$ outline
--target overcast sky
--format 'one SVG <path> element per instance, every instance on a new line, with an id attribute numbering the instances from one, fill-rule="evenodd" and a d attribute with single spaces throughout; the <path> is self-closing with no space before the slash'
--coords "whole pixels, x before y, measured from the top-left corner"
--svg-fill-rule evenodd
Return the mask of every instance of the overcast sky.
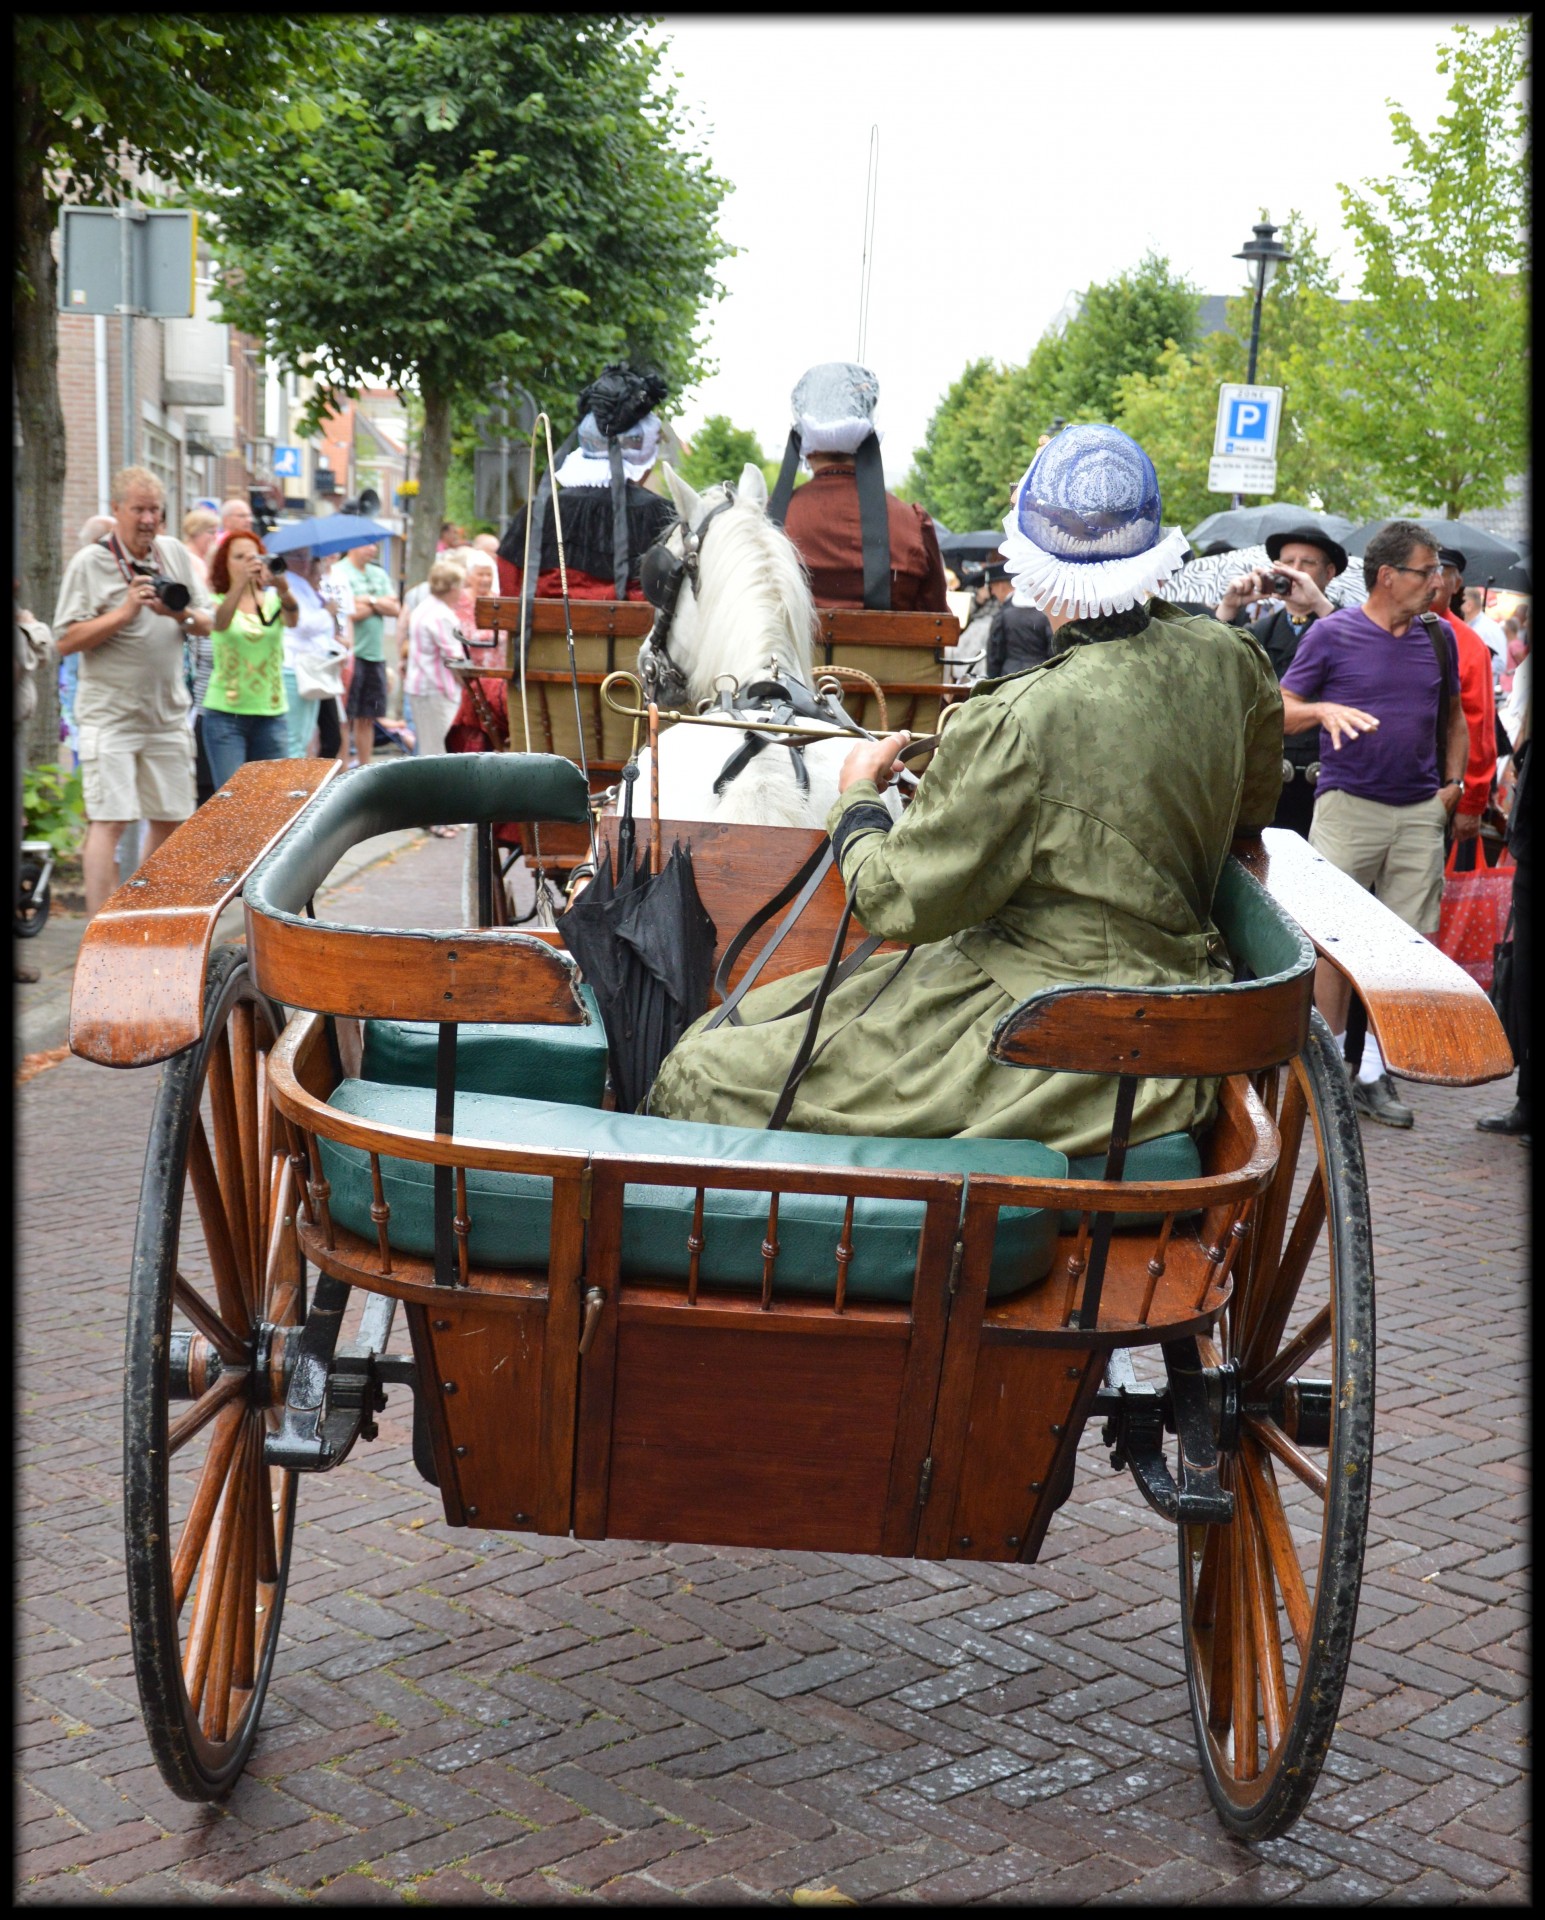
<path id="1" fill-rule="evenodd" d="M 1488 28 L 1504 15 L 1433 14 L 1414 20 L 1313 15 L 1268 17 L 907 20 L 666 16 L 664 32 L 683 105 L 693 110 L 715 169 L 734 185 L 720 215 L 721 233 L 741 251 L 719 270 L 728 296 L 706 312 L 710 355 L 720 370 L 684 399 L 678 425 L 686 437 L 713 412 L 756 431 L 769 458 L 783 451 L 791 386 L 808 364 L 856 357 L 869 130 L 879 124 L 879 176 L 865 362 L 878 374 L 886 470 L 893 485 L 904 475 L 939 398 L 973 357 L 1021 363 L 1070 291 L 1116 276 L 1153 247 L 1206 293 L 1237 292 L 1245 265 L 1233 259 L 1264 209 L 1275 222 L 1301 211 L 1355 292 L 1355 257 L 1344 233 L 1337 184 L 1386 176 L 1398 162 L 1386 100 L 1429 122 L 1447 105 L 1436 50 L 1456 18 Z"/>

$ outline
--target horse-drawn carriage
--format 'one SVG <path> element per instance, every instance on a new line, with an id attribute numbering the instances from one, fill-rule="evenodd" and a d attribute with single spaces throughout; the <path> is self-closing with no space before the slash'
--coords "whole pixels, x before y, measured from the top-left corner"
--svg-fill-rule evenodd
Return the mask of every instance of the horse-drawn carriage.
<path id="1" fill-rule="evenodd" d="M 1148 1503 L 1175 1525 L 1184 1652 L 1202 1768 L 1224 1824 L 1251 1838 L 1281 1832 L 1305 1806 L 1330 1740 L 1351 1650 L 1369 1505 L 1374 1399 L 1374 1297 L 1366 1180 L 1347 1079 L 1311 1002 L 1317 951 L 1354 981 L 1389 1067 L 1411 1079 L 1474 1085 L 1512 1067 L 1497 1021 L 1474 983 L 1291 835 L 1269 833 L 1226 865 L 1211 910 L 1236 972 L 1221 988 L 1052 988 L 1018 1004 L 990 1043 L 1001 1066 L 1097 1076 L 1112 1086 L 1108 1150 L 1079 1161 L 1031 1140 L 770 1133 L 618 1111 L 602 1010 L 554 931 L 510 928 L 491 880 L 496 831 L 571 862 L 623 836 L 554 729 L 541 748 L 379 764 L 342 776 L 331 762 L 244 766 L 102 909 L 80 949 L 70 1031 L 75 1052 L 113 1067 L 164 1063 L 141 1190 L 125 1359 L 125 1521 L 133 1652 L 150 1743 L 167 1782 L 190 1799 L 223 1794 L 246 1762 L 277 1655 L 301 1479 L 341 1465 L 395 1392 L 411 1395 L 414 1461 L 453 1528 L 1021 1563 L 1037 1559 L 1092 1416 Z M 749 967 L 774 980 L 820 959 L 846 920 L 839 876 L 811 868 L 823 807 L 804 825 L 756 825 L 712 809 L 707 788 L 656 836 L 686 839 L 729 994 Z M 475 926 L 402 931 L 318 919 L 316 896 L 347 849 L 382 831 L 471 822 L 484 882 Z M 1219 1080 L 1216 1116 L 1202 1136 L 1130 1137 L 1143 1077 Z M 582 763 L 587 700 L 607 760 L 602 659 L 561 674 Z M 678 644 L 701 699 L 724 668 L 679 608 Z M 802 917 L 774 932 L 763 908 L 807 872 Z M 666 793 L 667 742 L 701 734 L 716 767 L 727 737 L 683 726 L 661 738 L 651 766 Z M 246 942 L 213 948 L 219 915 L 240 895 Z M 544 684 L 525 658 L 521 734 Z M 777 660 L 777 621 L 752 638 Z"/>

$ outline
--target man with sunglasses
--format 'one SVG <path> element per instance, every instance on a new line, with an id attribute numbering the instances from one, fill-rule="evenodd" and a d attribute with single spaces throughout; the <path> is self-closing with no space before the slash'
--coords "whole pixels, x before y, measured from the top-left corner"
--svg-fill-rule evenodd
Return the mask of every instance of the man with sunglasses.
<path id="1" fill-rule="evenodd" d="M 1457 647 L 1451 626 L 1427 612 L 1442 571 L 1437 538 L 1417 523 L 1396 519 L 1370 539 L 1363 557 L 1367 597 L 1360 607 L 1341 608 L 1322 617 L 1306 632 L 1281 682 L 1287 734 L 1319 728 L 1320 764 L 1310 841 L 1331 863 L 1357 880 L 1409 925 L 1429 938 L 1438 932 L 1447 830 L 1461 797 L 1470 743 L 1461 699 Z M 1359 1111 L 1384 1125 L 1412 1127 L 1413 1111 L 1398 1100 L 1370 1033 L 1353 1093 Z M 1349 985 L 1322 961 L 1316 993 L 1320 1010 L 1338 1036 L 1347 1028 Z"/>

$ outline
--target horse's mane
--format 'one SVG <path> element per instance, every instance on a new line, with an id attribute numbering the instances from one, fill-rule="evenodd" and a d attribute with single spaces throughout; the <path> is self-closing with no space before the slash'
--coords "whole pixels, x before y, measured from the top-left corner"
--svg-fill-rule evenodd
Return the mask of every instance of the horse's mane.
<path id="1" fill-rule="evenodd" d="M 814 605 L 804 567 L 793 544 L 754 501 L 741 500 L 713 521 L 703 544 L 698 590 L 685 621 L 691 595 L 683 596 L 670 649 L 687 678 L 694 699 L 711 698 L 717 674 L 732 674 L 743 684 L 765 673 L 770 659 L 808 685 L 813 684 Z M 705 504 L 717 504 L 723 489 L 716 487 L 705 496 Z"/>

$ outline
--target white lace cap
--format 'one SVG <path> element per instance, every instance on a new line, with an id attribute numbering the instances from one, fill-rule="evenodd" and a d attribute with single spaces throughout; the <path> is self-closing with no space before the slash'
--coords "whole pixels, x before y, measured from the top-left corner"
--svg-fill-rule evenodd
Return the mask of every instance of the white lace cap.
<path id="1" fill-rule="evenodd" d="M 808 369 L 794 388 L 791 398 L 792 423 L 799 432 L 802 454 L 821 453 L 851 455 L 875 428 L 874 415 L 879 389 L 875 374 L 854 362 L 824 362 Z"/>
<path id="2" fill-rule="evenodd" d="M 1046 553 L 1021 531 L 1013 510 L 1004 519 L 1005 538 L 999 548 L 1014 586 L 1013 603 L 1053 612 L 1065 607 L 1074 616 L 1093 617 L 1127 610 L 1158 591 L 1182 564 L 1189 547 L 1183 530 L 1171 529 L 1159 543 L 1141 554 L 1091 562 L 1075 562 Z"/>
<path id="3" fill-rule="evenodd" d="M 609 450 L 592 414 L 586 415 L 579 428 L 580 445 L 559 465 L 554 479 L 560 487 L 609 486 L 610 476 Z M 657 415 L 651 412 L 623 434 L 618 436 L 625 478 L 641 482 L 656 460 L 662 427 Z"/>

